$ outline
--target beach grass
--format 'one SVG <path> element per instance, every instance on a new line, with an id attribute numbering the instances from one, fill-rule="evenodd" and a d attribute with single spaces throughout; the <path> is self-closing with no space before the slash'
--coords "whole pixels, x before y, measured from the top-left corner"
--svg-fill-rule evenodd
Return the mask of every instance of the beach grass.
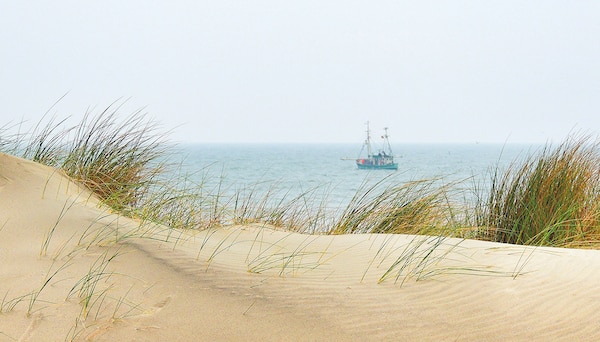
<path id="1" fill-rule="evenodd" d="M 357 192 L 330 230 L 330 234 L 374 233 L 395 234 L 408 234 L 451 235 L 450 228 L 455 226 L 450 200 L 448 195 L 452 188 L 448 185 L 440 185 L 439 179 L 422 180 L 407 182 L 399 185 L 395 184 L 389 185 L 383 180 L 368 186 L 364 185 Z"/>
<path id="2" fill-rule="evenodd" d="M 22 157 L 63 170 L 66 174 L 92 191 L 108 205 L 120 213 L 125 213 L 140 202 L 152 183 L 166 168 L 165 158 L 169 149 L 163 134 L 159 132 L 157 123 L 147 119 L 141 109 L 121 119 L 119 110 L 123 103 L 115 102 L 96 115 L 88 111 L 77 125 L 68 125 L 68 119 L 57 120 L 53 117 L 45 121 L 40 121 L 31 132 L 12 137 L 13 140 L 25 142 L 25 146 L 15 149 L 21 152 Z"/>
<path id="3" fill-rule="evenodd" d="M 570 137 L 555 149 L 549 144 L 539 153 L 531 156 L 523 162 L 516 161 L 506 170 L 495 169 L 492 173 L 491 184 L 471 191 L 478 192 L 475 203 L 456 203 L 461 191 L 470 191 L 455 183 L 445 184 L 442 177 L 398 183 L 385 178 L 374 184 L 363 184 L 346 206 L 334 213 L 325 205 L 324 186 L 311 188 L 290 197 L 290 191 L 278 187 L 276 183 L 266 185 L 261 182 L 233 191 L 225 188 L 222 175 L 216 186 L 209 188 L 206 181 L 207 173 L 200 177 L 177 171 L 177 163 L 169 158 L 175 151 L 158 124 L 150 119 L 140 110 L 126 116 L 120 113 L 123 102 L 116 101 L 98 114 L 86 112 L 80 123 L 69 126 L 67 120 L 50 119 L 37 124 L 31 132 L 9 135 L 8 125 L 0 129 L 0 149 L 9 152 L 20 152 L 23 157 L 61 169 L 70 177 L 89 189 L 116 213 L 177 229 L 206 229 L 235 224 L 243 225 L 259 223 L 289 231 L 313 234 L 348 234 L 363 233 L 408 234 L 472 238 L 518 244 L 580 247 L 587 248 L 597 246 L 600 239 L 600 160 L 597 143 L 589 137 Z M 41 254 L 45 254 L 47 246 L 42 246 Z"/>
<path id="4" fill-rule="evenodd" d="M 491 189 L 487 198 L 481 205 L 483 209 L 478 211 L 477 222 L 481 228 L 479 238 L 506 243 L 568 247 L 585 247 L 597 245 L 600 235 L 600 165 L 599 144 L 590 137 L 571 137 L 554 149 L 549 144 L 538 153 L 528 157 L 522 162 L 515 162 L 504 172 L 494 171 L 491 180 Z"/>
<path id="5" fill-rule="evenodd" d="M 121 254 L 117 251 L 111 251 L 111 249 L 106 249 L 102 254 L 91 266 L 88 272 L 80 279 L 75 283 L 64 300 L 69 300 L 72 296 L 77 296 L 81 305 L 81 316 L 84 321 L 87 318 L 89 313 L 95 305 L 97 308 L 98 313 L 110 288 L 110 286 L 99 287 L 100 284 L 104 285 L 107 280 L 115 274 L 107 269 L 112 260 Z"/>

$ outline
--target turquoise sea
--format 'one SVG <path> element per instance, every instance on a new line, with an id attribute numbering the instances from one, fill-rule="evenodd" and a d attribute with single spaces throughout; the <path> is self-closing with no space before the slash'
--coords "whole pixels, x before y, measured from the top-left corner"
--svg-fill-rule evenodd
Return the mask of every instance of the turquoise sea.
<path id="1" fill-rule="evenodd" d="M 468 198 L 468 190 L 484 186 L 490 180 L 490 172 L 497 167 L 502 169 L 540 149 L 540 145 L 502 144 L 404 144 L 392 145 L 393 152 L 399 165 L 398 171 L 380 170 L 358 170 L 353 160 L 343 160 L 357 158 L 361 148 L 361 144 L 195 144 L 178 146 L 178 150 L 182 157 L 184 170 L 201 182 L 208 192 L 230 195 L 241 192 L 252 193 L 255 199 L 270 193 L 271 200 L 288 199 L 311 190 L 313 200 L 324 201 L 328 208 L 344 207 L 362 186 L 382 182 L 386 185 L 394 185 L 409 181 L 436 178 L 440 184 L 460 181 L 457 186 L 466 189 Z"/>

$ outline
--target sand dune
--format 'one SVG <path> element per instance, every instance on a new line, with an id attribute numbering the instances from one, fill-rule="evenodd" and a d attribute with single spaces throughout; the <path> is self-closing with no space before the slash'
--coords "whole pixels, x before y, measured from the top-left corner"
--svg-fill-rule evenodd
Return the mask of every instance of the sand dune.
<path id="1" fill-rule="evenodd" d="M 197 232 L 178 231 L 117 216 L 105 208 L 91 195 L 54 169 L 6 155 L 0 155 L 0 310 L 0 341 L 54 341 L 58 340 L 129 341 L 253 340 L 257 341 L 422 340 L 480 341 L 531 340 L 600 340 L 600 251 L 526 247 L 477 241 L 402 235 L 313 236 L 280 231 L 259 225 L 235 226 Z"/>

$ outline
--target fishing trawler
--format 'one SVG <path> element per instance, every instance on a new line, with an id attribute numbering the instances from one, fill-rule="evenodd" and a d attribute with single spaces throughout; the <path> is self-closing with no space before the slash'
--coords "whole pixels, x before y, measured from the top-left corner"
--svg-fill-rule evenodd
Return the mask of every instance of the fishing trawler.
<path id="1" fill-rule="evenodd" d="M 373 170 L 377 169 L 390 170 L 398 170 L 398 164 L 394 162 L 394 158 L 389 140 L 388 133 L 387 134 L 388 127 L 384 128 L 385 133 L 382 137 L 383 141 L 383 148 L 377 151 L 377 153 L 373 153 L 371 142 L 372 140 L 370 131 L 369 122 L 367 122 L 367 131 L 366 129 L 367 136 L 360 151 L 358 160 L 356 158 L 356 164 L 359 169 Z M 363 158 L 359 157 L 364 153 L 365 147 L 367 151 L 367 157 Z"/>

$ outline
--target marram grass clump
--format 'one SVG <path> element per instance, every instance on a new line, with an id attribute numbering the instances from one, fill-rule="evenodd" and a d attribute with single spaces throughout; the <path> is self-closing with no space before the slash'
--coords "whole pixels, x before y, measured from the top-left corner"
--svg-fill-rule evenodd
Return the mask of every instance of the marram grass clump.
<path id="1" fill-rule="evenodd" d="M 157 132 L 155 124 L 146 120 L 140 112 L 135 113 L 122 121 L 117 120 L 117 112 L 106 110 L 96 117 L 85 116 L 83 122 L 76 130 L 67 151 L 67 155 L 60 166 L 67 174 L 82 183 L 106 201 L 110 206 L 119 211 L 138 205 L 146 193 L 148 188 L 163 171 L 166 166 L 162 160 L 165 156 L 166 150 L 161 137 Z"/>
<path id="2" fill-rule="evenodd" d="M 599 143 L 588 137 L 582 138 L 570 138 L 553 150 L 548 144 L 539 154 L 528 157 L 522 164 L 515 163 L 504 173 L 495 172 L 492 178 L 490 193 L 478 214 L 477 221 L 480 228 L 480 238 L 501 242 L 519 244 L 576 247 L 597 246 L 600 239 L 600 166 Z"/>
<path id="3" fill-rule="evenodd" d="M 137 111 L 132 114 L 124 116 L 120 114 L 119 110 L 122 104 L 114 103 L 95 116 L 88 111 L 77 125 L 68 126 L 66 118 L 56 123 L 54 117 L 44 124 L 41 120 L 31 132 L 7 137 L 13 143 L 4 146 L 12 146 L 12 152 L 19 152 L 25 158 L 63 170 L 66 174 L 92 191 L 109 206 L 118 212 L 127 213 L 142 204 L 151 186 L 166 169 L 169 147 L 155 122 L 148 120 L 142 111 Z"/>
<path id="4" fill-rule="evenodd" d="M 433 179 L 407 182 L 402 184 L 384 186 L 384 180 L 372 186 L 359 189 L 330 231 L 333 234 L 366 233 L 387 233 L 443 235 L 453 235 L 451 231 L 455 226 L 453 211 L 449 198 L 450 185 L 440 185 L 439 180 Z"/>

